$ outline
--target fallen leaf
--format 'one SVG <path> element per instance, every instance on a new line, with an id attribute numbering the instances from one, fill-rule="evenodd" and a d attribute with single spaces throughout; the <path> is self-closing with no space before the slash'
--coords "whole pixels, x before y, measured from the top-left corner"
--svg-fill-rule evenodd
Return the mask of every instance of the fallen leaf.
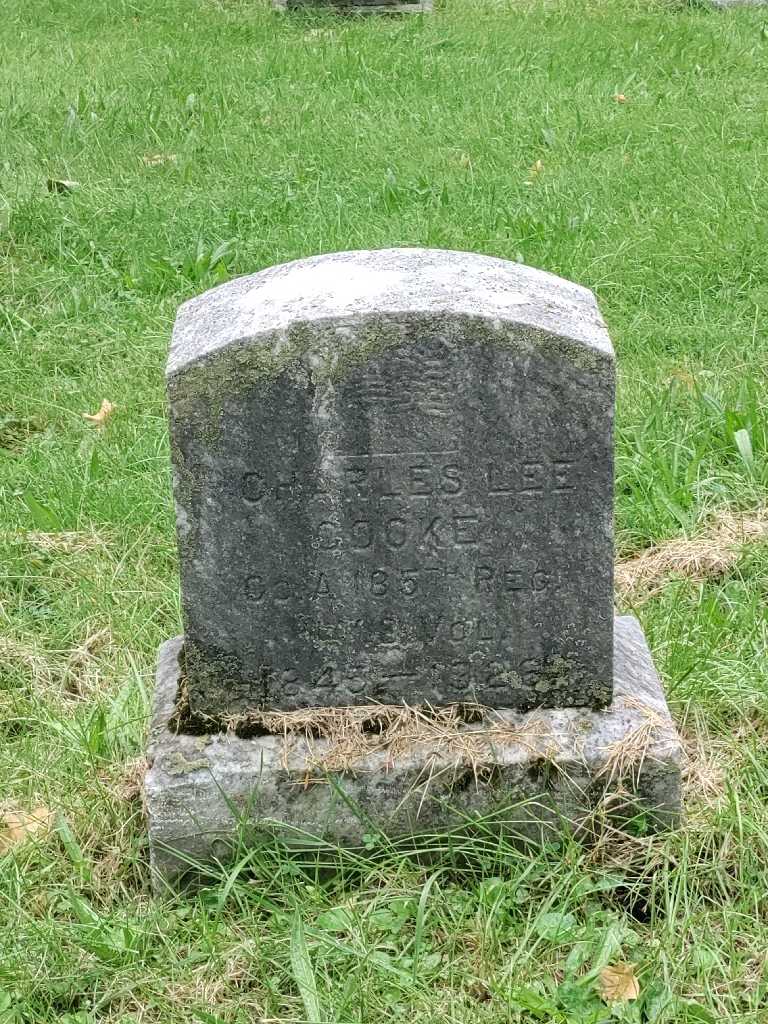
<path id="1" fill-rule="evenodd" d="M 37 834 L 49 831 L 53 823 L 54 815 L 52 811 L 46 807 L 41 805 L 29 812 L 19 811 L 7 811 L 0 816 L 0 855 L 5 854 L 13 848 L 31 839 Z"/>
<path id="2" fill-rule="evenodd" d="M 146 154 L 142 156 L 142 162 L 147 166 L 157 166 L 169 163 L 176 163 L 178 158 L 176 154 L 168 153 L 154 153 L 152 154 Z"/>
<path id="3" fill-rule="evenodd" d="M 605 967 L 600 973 L 598 985 L 601 998 L 607 1003 L 616 1002 L 629 1002 L 637 999 L 640 991 L 639 984 L 634 973 L 635 964 L 619 963 Z"/>
<path id="4" fill-rule="evenodd" d="M 530 176 L 533 178 L 540 174 L 544 169 L 544 165 L 541 159 L 538 159 L 532 166 L 530 169 Z"/>
<path id="5" fill-rule="evenodd" d="M 48 192 L 62 194 L 71 192 L 80 187 L 80 183 L 76 181 L 63 179 L 55 179 L 49 178 L 47 181 Z"/>
<path id="6" fill-rule="evenodd" d="M 109 400 L 103 399 L 100 407 L 97 413 L 93 414 L 82 413 L 84 419 L 99 427 L 103 426 L 114 411 L 115 407 Z"/>
<path id="7" fill-rule="evenodd" d="M 614 94 L 614 100 L 618 103 L 625 103 L 627 99 L 623 93 Z"/>

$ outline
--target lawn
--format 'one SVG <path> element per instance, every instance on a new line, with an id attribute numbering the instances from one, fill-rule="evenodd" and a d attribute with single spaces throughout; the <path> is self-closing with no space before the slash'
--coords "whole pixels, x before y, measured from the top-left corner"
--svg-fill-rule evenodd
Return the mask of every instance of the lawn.
<path id="1" fill-rule="evenodd" d="M 758 8 L 720 12 L 670 3 L 444 1 L 430 18 L 356 20 L 275 14 L 259 0 L 0 0 L 0 815 L 0 1024 L 242 1024 L 247 1021 L 598 1022 L 768 1021 L 768 767 L 766 319 L 768 312 L 768 16 Z M 181 629 L 162 371 L 175 309 L 181 301 L 228 277 L 319 251 L 417 244 L 479 251 L 539 266 L 595 289 L 618 354 L 616 525 L 620 607 L 641 617 L 686 745 L 686 823 L 666 837 L 611 837 L 591 850 L 569 843 L 529 855 L 488 837 L 463 850 L 442 851 L 436 838 L 428 867 L 378 845 L 369 861 L 339 852 L 337 872 L 316 878 L 266 844 L 240 872 L 222 873 L 185 898 L 151 896 L 140 785 L 155 649 Z M 597 992 L 602 967 L 634 963 L 640 999 L 607 1007 Z M 106 398 L 116 407 L 103 427 L 88 420 Z M 661 545 L 648 577 L 636 555 Z M 32 811 L 38 830 L 21 842 Z"/>

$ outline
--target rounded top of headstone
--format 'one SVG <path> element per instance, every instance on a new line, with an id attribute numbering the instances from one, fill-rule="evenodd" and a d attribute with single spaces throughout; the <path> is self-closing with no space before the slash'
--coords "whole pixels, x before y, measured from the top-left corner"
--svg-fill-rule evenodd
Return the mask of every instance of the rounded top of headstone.
<path id="1" fill-rule="evenodd" d="M 183 304 L 178 311 L 166 372 L 170 379 L 236 345 L 257 343 L 267 364 L 284 364 L 287 346 L 298 355 L 295 344 L 313 345 L 311 327 L 351 355 L 361 346 L 357 329 L 387 322 L 413 323 L 423 317 L 435 325 L 440 319 L 484 323 L 503 334 L 507 330 L 560 339 L 600 360 L 612 361 L 613 349 L 592 291 L 554 275 L 506 260 L 473 253 L 415 248 L 399 248 L 329 253 L 283 264 L 222 284 Z"/>

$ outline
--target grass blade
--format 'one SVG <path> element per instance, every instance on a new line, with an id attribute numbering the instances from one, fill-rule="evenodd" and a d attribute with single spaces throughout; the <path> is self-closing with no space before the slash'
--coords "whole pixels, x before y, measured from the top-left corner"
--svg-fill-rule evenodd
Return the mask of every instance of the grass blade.
<path id="1" fill-rule="evenodd" d="M 306 941 L 302 918 L 298 911 L 295 914 L 291 933 L 290 956 L 293 975 L 303 1002 L 307 1016 L 307 1020 L 312 1024 L 320 1024 L 323 1020 L 314 972 Z"/>
<path id="2" fill-rule="evenodd" d="M 745 429 L 740 429 L 734 432 L 734 439 L 740 456 L 747 469 L 751 471 L 754 467 L 754 455 L 749 432 Z"/>
<path id="3" fill-rule="evenodd" d="M 29 491 L 25 491 L 22 498 L 30 512 L 34 523 L 37 528 L 45 532 L 60 532 L 63 528 L 61 521 L 56 513 L 36 499 L 34 495 Z"/>
<path id="4" fill-rule="evenodd" d="M 420 962 L 429 895 L 434 884 L 439 876 L 444 873 L 444 869 L 440 869 L 430 876 L 425 883 L 420 894 L 416 917 L 412 972 L 413 978 L 416 982 Z"/>

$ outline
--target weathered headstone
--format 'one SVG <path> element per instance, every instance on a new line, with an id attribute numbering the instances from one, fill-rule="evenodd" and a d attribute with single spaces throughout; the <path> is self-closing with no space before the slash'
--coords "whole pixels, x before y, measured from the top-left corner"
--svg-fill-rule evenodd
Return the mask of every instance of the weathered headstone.
<path id="1" fill-rule="evenodd" d="M 179 527 L 188 686 L 193 710 L 207 714 L 359 703 L 444 703 L 467 700 L 502 708 L 607 706 L 612 693 L 612 429 L 614 377 L 612 348 L 591 292 L 529 268 L 479 255 L 408 249 L 319 256 L 231 282 L 183 305 L 178 316 L 168 368 L 172 442 Z"/>
<path id="2" fill-rule="evenodd" d="M 228 283 L 186 304 L 179 311 L 167 370 L 185 634 L 160 648 L 146 790 L 153 867 L 159 883 L 184 873 L 186 859 L 223 859 L 244 825 L 306 832 L 330 842 L 360 843 L 371 818 L 391 836 L 457 826 L 478 813 L 527 838 L 588 819 L 606 790 L 622 790 L 615 814 L 641 809 L 658 825 L 674 822 L 680 810 L 680 744 L 638 622 L 612 613 L 612 483 L 613 350 L 591 292 L 539 271 L 480 255 L 414 249 L 331 254 L 291 263 Z M 389 746 L 386 724 L 415 705 L 470 704 L 485 706 L 481 719 L 454 714 L 435 734 L 419 726 Z M 343 754 L 324 725 L 342 715 Z M 285 742 L 291 710 L 302 709 L 300 734 Z"/>
<path id="3" fill-rule="evenodd" d="M 339 13 L 360 14 L 383 14 L 420 13 L 431 12 L 433 8 L 433 0 L 272 0 L 273 8 L 284 11 L 298 9 L 305 7 L 328 8 Z"/>

